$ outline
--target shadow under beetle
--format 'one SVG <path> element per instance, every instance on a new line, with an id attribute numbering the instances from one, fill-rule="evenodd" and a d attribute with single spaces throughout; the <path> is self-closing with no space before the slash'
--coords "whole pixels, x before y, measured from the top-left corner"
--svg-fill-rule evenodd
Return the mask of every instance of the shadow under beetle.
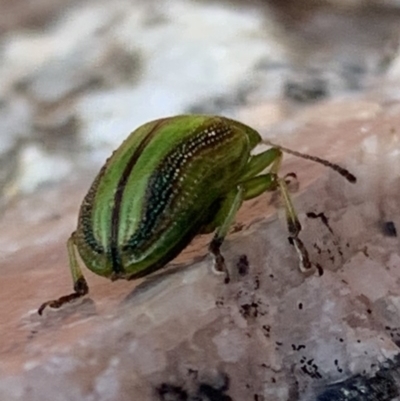
<path id="1" fill-rule="evenodd" d="M 71 271 L 74 287 L 74 293 L 44 303 L 38 309 L 40 315 L 47 306 L 58 308 L 64 304 L 87 294 L 89 289 L 78 263 L 76 249 L 87 268 L 95 273 L 113 280 L 122 279 L 129 280 L 145 276 L 163 267 L 183 250 L 197 234 L 216 232 L 209 246 L 209 251 L 213 255 L 215 269 L 226 274 L 226 281 L 229 277 L 220 248 L 242 202 L 258 196 L 266 191 L 280 190 L 286 212 L 290 243 L 294 245 L 299 256 L 301 271 L 309 270 L 311 266 L 307 251 L 299 237 L 301 227 L 289 195 L 285 179 L 278 175 L 283 152 L 311 160 L 332 168 L 352 182 L 356 181 L 355 177 L 346 170 L 325 160 L 290 150 L 263 140 L 256 130 L 239 122 L 224 117 L 201 115 L 182 115 L 149 122 L 136 129 L 109 158 L 96 177 L 81 205 L 77 229 L 72 234 L 67 243 Z M 270 149 L 256 155 L 250 153 L 261 142 L 271 145 Z"/>

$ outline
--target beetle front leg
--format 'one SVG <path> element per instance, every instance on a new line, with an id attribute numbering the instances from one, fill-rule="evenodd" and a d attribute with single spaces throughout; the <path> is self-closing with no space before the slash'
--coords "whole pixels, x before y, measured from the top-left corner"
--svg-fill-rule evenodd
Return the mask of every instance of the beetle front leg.
<path id="1" fill-rule="evenodd" d="M 220 251 L 220 248 L 228 232 L 230 227 L 234 220 L 235 216 L 243 201 L 243 187 L 239 184 L 234 191 L 231 191 L 223 201 L 221 207 L 214 220 L 217 230 L 208 248 L 214 259 L 214 267 L 215 271 L 225 273 L 225 283 L 230 282 L 229 272 L 225 264 L 225 260 Z"/>
<path id="2" fill-rule="evenodd" d="M 241 176 L 240 180 L 245 181 L 254 177 L 258 174 L 262 172 L 271 165 L 273 169 L 278 169 L 282 158 L 282 151 L 277 148 L 271 148 L 250 158 L 245 170 Z"/>
<path id="3" fill-rule="evenodd" d="M 256 197 L 267 191 L 273 191 L 279 188 L 281 193 L 286 213 L 286 217 L 289 234 L 289 241 L 295 248 L 300 261 L 300 270 L 303 272 L 308 272 L 312 267 L 307 250 L 302 241 L 300 240 L 299 235 L 302 228 L 292 203 L 286 183 L 287 177 L 279 178 L 276 172 L 279 168 L 280 158 L 277 158 L 270 170 L 273 172 L 254 177 L 242 183 L 244 189 L 243 200 L 248 200 Z"/>
<path id="4" fill-rule="evenodd" d="M 42 315 L 43 311 L 46 307 L 50 307 L 56 309 L 60 308 L 63 304 L 68 303 L 85 295 L 89 293 L 89 288 L 80 268 L 76 256 L 75 245 L 74 241 L 75 231 L 68 240 L 67 245 L 68 253 L 69 257 L 70 269 L 73 281 L 74 287 L 74 292 L 70 294 L 61 297 L 55 300 L 51 300 L 44 303 L 39 307 L 38 312 L 39 315 Z"/>
<path id="5" fill-rule="evenodd" d="M 286 215 L 288 230 L 290 235 L 289 242 L 294 246 L 299 258 L 300 263 L 299 265 L 301 272 L 309 272 L 312 267 L 309 257 L 308 251 L 299 237 L 299 234 L 302 228 L 292 203 L 286 181 L 286 177 L 281 179 L 278 175 L 282 159 L 282 154 L 280 154 L 273 162 L 270 169 L 270 174 L 276 178 L 275 184 L 279 187 L 284 204 Z"/>

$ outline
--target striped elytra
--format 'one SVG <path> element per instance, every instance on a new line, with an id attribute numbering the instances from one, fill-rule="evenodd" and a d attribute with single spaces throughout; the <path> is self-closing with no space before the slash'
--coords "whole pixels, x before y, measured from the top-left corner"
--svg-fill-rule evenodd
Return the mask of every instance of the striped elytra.
<path id="1" fill-rule="evenodd" d="M 244 134 L 241 124 L 235 125 L 225 118 L 204 116 L 180 116 L 150 122 L 133 132 L 107 162 L 96 178 L 82 204 L 75 239 L 75 243 L 82 259 L 89 268 L 98 274 L 115 278 L 138 277 L 157 269 L 179 253 L 212 217 L 217 211 L 219 202 L 239 178 L 249 158 L 251 149 L 258 140 L 256 133 Z"/>

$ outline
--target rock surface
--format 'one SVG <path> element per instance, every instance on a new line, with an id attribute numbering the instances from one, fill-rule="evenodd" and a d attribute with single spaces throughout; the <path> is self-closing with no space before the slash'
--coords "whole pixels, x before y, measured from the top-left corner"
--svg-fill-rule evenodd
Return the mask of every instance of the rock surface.
<path id="1" fill-rule="evenodd" d="M 280 135 L 281 142 L 297 149 L 345 163 L 357 176 L 359 183 L 352 185 L 336 174 L 311 163 L 287 157 L 284 167 L 285 172 L 297 171 L 301 190 L 294 198 L 304 230 L 302 237 L 310 251 L 313 262 L 322 268 L 324 274 L 305 277 L 298 269 L 295 252 L 287 241 L 284 219 L 275 213 L 276 197 L 264 196 L 245 204 L 238 218 L 237 232 L 230 235 L 223 248 L 233 279 L 228 285 L 210 271 L 210 258 L 187 265 L 187 261 L 206 256 L 206 238 L 198 239 L 175 263 L 183 263 L 143 282 L 110 282 L 85 272 L 91 287 L 91 298 L 56 311 L 48 310 L 40 318 L 35 311 L 42 301 L 70 291 L 65 241 L 73 227 L 77 209 L 85 187 L 82 182 L 56 190 L 44 190 L 9 207 L 2 220 L 0 242 L 3 249 L 1 267 L 3 287 L 0 323 L 2 327 L 0 396 L 9 400 L 148 400 L 212 399 L 241 400 L 314 400 L 324 386 L 358 374 L 372 376 L 398 353 L 399 245 L 395 231 L 400 223 L 396 213 L 399 203 L 398 157 L 395 148 L 400 120 L 391 116 L 391 108 L 384 110 L 376 103 L 375 109 L 367 105 L 363 119 L 330 120 L 325 124 L 316 119 L 305 124 L 299 119 L 296 131 Z M 339 112 L 338 104 L 325 104 L 317 114 Z M 328 221 L 314 217 L 322 212 Z M 310 145 L 301 143 L 306 136 Z"/>
<path id="2" fill-rule="evenodd" d="M 383 46 L 395 18 L 351 16 L 340 20 L 340 35 L 322 36 L 318 46 L 301 46 L 278 25 L 268 8 L 246 7 L 236 2 L 196 2 L 175 0 L 163 3 L 128 1 L 37 1 L 34 11 L 22 10 L 20 1 L 0 0 L 11 18 L 0 17 L 0 176 L 1 192 L 0 207 L 1 284 L 0 303 L 0 399 L 11 401 L 109 401 L 114 400 L 201 401 L 391 401 L 400 399 L 399 360 L 400 329 L 399 218 L 399 64 L 396 46 L 388 60 Z M 267 194 L 244 204 L 222 249 L 232 276 L 231 284 L 212 272 L 207 246 L 211 236 L 197 237 L 187 250 L 156 276 L 134 282 L 110 282 L 83 270 L 90 286 L 90 297 L 57 311 L 48 309 L 40 318 L 36 310 L 42 302 L 72 291 L 65 242 L 75 227 L 80 202 L 97 170 L 109 154 L 134 127 L 150 118 L 191 111 L 231 115 L 254 127 L 276 143 L 343 164 L 358 177 L 355 185 L 319 165 L 286 155 L 281 174 L 297 172 L 299 190 L 292 184 L 294 202 L 303 226 L 302 236 L 316 270 L 307 277 L 299 271 L 296 254 L 288 242 L 284 216 L 277 193 Z M 305 33 L 331 32 L 336 16 L 318 13 L 303 26 Z M 386 82 L 378 77 L 385 71 L 382 60 L 390 67 Z M 372 21 L 380 30 L 364 30 L 366 21 Z M 355 91 L 370 86 L 367 94 Z"/>

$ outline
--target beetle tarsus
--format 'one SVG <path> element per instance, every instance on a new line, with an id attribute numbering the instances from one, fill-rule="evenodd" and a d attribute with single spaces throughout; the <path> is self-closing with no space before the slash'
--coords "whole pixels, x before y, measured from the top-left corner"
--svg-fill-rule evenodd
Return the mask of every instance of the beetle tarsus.
<path id="1" fill-rule="evenodd" d="M 300 269 L 303 273 L 307 273 L 310 272 L 313 266 L 310 260 L 308 252 L 302 241 L 297 237 L 289 237 L 288 239 L 290 244 L 294 246 L 299 258 L 299 262 Z"/>
<path id="2" fill-rule="evenodd" d="M 296 174 L 293 172 L 286 174 L 283 178 L 290 192 L 297 192 L 299 188 L 299 181 Z"/>
<path id="3" fill-rule="evenodd" d="M 297 218 L 293 219 L 292 218 L 288 218 L 287 223 L 288 230 L 291 235 L 292 240 L 297 239 L 298 235 L 302 229 L 301 225 L 298 219 Z"/>
<path id="4" fill-rule="evenodd" d="M 72 302 L 74 300 L 82 297 L 87 294 L 88 294 L 89 290 L 86 280 L 82 277 L 75 282 L 74 287 L 75 292 L 65 296 L 60 297 L 59 299 L 48 301 L 44 303 L 39 307 L 38 312 L 41 316 L 45 308 L 49 307 L 55 309 L 59 308 L 66 303 Z"/>
<path id="5" fill-rule="evenodd" d="M 214 259 L 214 268 L 215 272 L 220 273 L 225 273 L 225 277 L 224 282 L 226 284 L 230 282 L 230 279 L 229 272 L 226 266 L 224 257 L 222 255 L 220 251 L 220 248 L 222 244 L 223 240 L 223 239 L 219 237 L 214 237 L 209 246 L 209 250 L 212 255 L 213 255 Z"/>

